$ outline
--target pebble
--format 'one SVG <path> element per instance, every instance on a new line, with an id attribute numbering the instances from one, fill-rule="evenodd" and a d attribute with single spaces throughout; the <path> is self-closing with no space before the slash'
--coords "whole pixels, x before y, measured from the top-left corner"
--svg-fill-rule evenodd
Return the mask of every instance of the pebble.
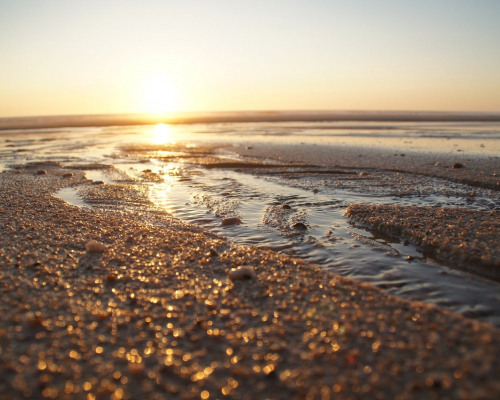
<path id="1" fill-rule="evenodd" d="M 222 226 L 227 226 L 231 225 L 240 224 L 242 223 L 241 219 L 237 217 L 226 217 L 228 218 L 224 218 L 221 223 Z"/>
<path id="2" fill-rule="evenodd" d="M 72 173 L 67 173 L 63 175 L 63 178 L 70 178 L 74 177 L 74 174 Z"/>
<path id="3" fill-rule="evenodd" d="M 233 281 L 238 280 L 248 279 L 252 279 L 255 278 L 255 272 L 253 268 L 249 266 L 240 266 L 236 268 L 232 268 L 228 274 L 228 278 Z"/>
<path id="4" fill-rule="evenodd" d="M 287 209 L 287 210 L 291 209 L 291 206 L 287 204 L 283 204 L 282 207 L 282 209 Z"/>
<path id="5" fill-rule="evenodd" d="M 463 164 L 459 163 L 454 163 L 452 167 L 455 169 L 459 168 L 463 168 Z"/>
<path id="6" fill-rule="evenodd" d="M 302 230 L 306 230 L 308 229 L 306 225 L 305 224 L 300 222 L 297 222 L 293 224 L 292 227 L 296 229 Z"/>
<path id="7" fill-rule="evenodd" d="M 43 170 L 38 170 L 37 173 L 37 175 L 43 175 L 47 174 L 47 171 Z"/>
<path id="8" fill-rule="evenodd" d="M 101 243 L 94 240 L 90 240 L 85 246 L 86 251 L 88 252 L 101 253 L 105 251 L 106 249 L 106 247 Z"/>

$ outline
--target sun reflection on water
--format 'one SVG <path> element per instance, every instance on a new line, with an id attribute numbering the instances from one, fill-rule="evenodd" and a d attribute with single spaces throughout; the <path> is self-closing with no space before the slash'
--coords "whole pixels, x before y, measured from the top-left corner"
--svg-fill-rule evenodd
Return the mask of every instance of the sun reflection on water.
<path id="1" fill-rule="evenodd" d="M 152 141 L 156 144 L 165 144 L 169 143 L 173 144 L 175 143 L 170 126 L 162 123 L 155 125 L 153 129 L 153 134 Z"/>

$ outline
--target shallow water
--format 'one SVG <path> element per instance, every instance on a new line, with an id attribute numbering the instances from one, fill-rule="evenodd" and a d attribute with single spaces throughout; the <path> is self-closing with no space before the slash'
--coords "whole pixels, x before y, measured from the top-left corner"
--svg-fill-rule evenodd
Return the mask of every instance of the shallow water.
<path id="1" fill-rule="evenodd" d="M 405 127 L 412 143 L 396 129 L 366 128 L 320 125 L 319 124 L 223 124 L 168 128 L 132 127 L 94 129 L 88 132 L 82 129 L 67 136 L 58 131 L 43 134 L 43 140 L 33 132 L 20 140 L 1 143 L 0 164 L 10 165 L 39 160 L 61 161 L 65 164 L 87 164 L 91 162 L 113 165 L 141 185 L 146 186 L 150 200 L 182 220 L 199 225 L 225 236 L 239 244 L 259 246 L 305 259 L 341 275 L 372 283 L 393 295 L 432 303 L 500 327 L 500 284 L 450 268 L 412 244 L 355 223 L 344 217 L 345 208 L 352 203 L 415 205 L 435 207 L 462 207 L 487 210 L 500 209 L 500 197 L 487 191 L 429 177 L 411 177 L 392 172 L 373 170 L 362 176 L 357 170 L 339 172 L 333 168 L 313 171 L 302 168 L 238 170 L 202 167 L 203 157 L 184 161 L 181 157 L 188 153 L 160 151 L 148 153 L 121 152 L 121 147 L 141 141 L 154 144 L 174 142 L 180 139 L 192 148 L 215 142 L 248 143 L 265 140 L 270 145 L 287 140 L 321 144 L 325 140 L 337 145 L 345 140 L 351 146 L 362 140 L 369 147 L 408 148 L 415 144 L 417 151 L 436 126 Z M 487 153 L 498 147 L 497 128 L 487 127 L 472 134 L 462 127 L 445 126 L 434 138 L 435 143 L 445 140 L 454 152 L 457 143 L 470 146 L 463 149 L 470 154 Z M 77 206 L 92 206 L 79 195 L 78 188 L 64 188 L 55 195 Z M 84 168 L 87 178 L 107 184 L 125 181 L 102 170 Z M 221 219 L 233 216 L 241 218 L 242 225 L 221 226 Z M 144 180 L 143 171 L 148 169 L 162 178 L 162 182 Z M 239 160 L 238 156 L 227 151 L 218 155 L 230 160 Z M 348 139 L 344 137 L 349 130 L 358 129 L 358 136 Z"/>
<path id="2" fill-rule="evenodd" d="M 393 295 L 432 303 L 470 317 L 479 318 L 500 327 L 500 284 L 451 268 L 435 260 L 419 248 L 398 238 L 389 236 L 352 222 L 343 215 L 347 206 L 352 203 L 427 205 L 453 206 L 465 203 L 463 198 L 440 195 L 401 198 L 379 195 L 356 193 L 350 190 L 333 189 L 318 193 L 298 187 L 290 187 L 279 179 L 226 170 L 205 170 L 200 167 L 169 163 L 168 169 L 175 169 L 180 175 L 161 184 L 149 184 L 149 196 L 152 201 L 183 220 L 203 226 L 216 233 L 226 236 L 239 244 L 254 245 L 305 259 L 341 275 L 355 279 L 370 282 Z M 242 225 L 221 226 L 221 220 L 229 216 L 236 216 L 242 219 Z M 484 202 L 484 207 L 479 200 L 473 207 L 488 209 L 492 207 L 491 202 Z M 161 173 L 163 166 L 159 164 L 146 165 Z M 308 229 L 292 226 L 294 222 L 302 222 Z M 283 209 L 282 204 L 290 205 L 291 209 Z M 493 206 L 500 208 L 500 203 Z"/>

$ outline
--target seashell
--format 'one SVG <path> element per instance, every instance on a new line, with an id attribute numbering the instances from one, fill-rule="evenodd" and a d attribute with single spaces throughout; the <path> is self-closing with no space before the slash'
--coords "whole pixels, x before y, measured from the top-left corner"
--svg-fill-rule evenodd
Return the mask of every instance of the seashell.
<path id="1" fill-rule="evenodd" d="M 87 252 L 92 252 L 101 253 L 105 251 L 107 249 L 106 248 L 102 243 L 92 240 L 90 240 L 85 246 Z"/>
<path id="2" fill-rule="evenodd" d="M 255 272 L 253 268 L 249 266 L 241 266 L 237 268 L 232 268 L 230 272 L 228 274 L 228 278 L 233 281 L 237 280 L 250 279 L 254 279 L 255 277 Z"/>
<path id="3" fill-rule="evenodd" d="M 226 226 L 238 224 L 242 223 L 241 219 L 237 217 L 227 217 L 229 218 L 224 218 L 221 223 L 222 226 Z"/>

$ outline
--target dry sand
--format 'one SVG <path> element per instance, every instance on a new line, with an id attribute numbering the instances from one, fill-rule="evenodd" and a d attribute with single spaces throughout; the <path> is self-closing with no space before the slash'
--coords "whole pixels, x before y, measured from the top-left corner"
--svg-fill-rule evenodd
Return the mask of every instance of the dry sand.
<path id="1" fill-rule="evenodd" d="M 100 212 L 71 206 L 52 195 L 57 189 L 85 181 L 82 172 L 48 165 L 43 168 L 48 174 L 37 174 L 38 167 L 0 173 L 0 266 L 0 315 L 0 399 L 37 398 L 125 399 L 220 398 L 251 399 L 497 399 L 500 395 L 500 337 L 498 329 L 433 307 L 394 298 L 368 285 L 355 283 L 297 260 L 253 248 L 231 247 L 225 240 L 157 212 L 147 224 L 140 215 L 126 212 Z M 227 277 L 231 268 L 242 265 L 254 267 L 256 279 L 231 282 Z M 107 249 L 102 253 L 88 253 L 84 247 L 91 239 L 103 243 Z"/>

